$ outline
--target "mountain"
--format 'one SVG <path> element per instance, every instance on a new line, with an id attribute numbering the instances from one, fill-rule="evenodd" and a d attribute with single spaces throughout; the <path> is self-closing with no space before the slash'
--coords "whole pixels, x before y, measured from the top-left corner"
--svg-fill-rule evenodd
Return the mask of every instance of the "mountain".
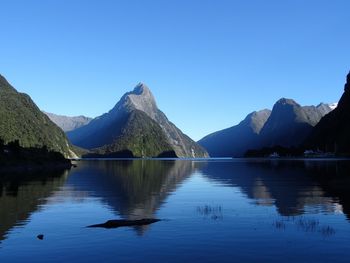
<path id="1" fill-rule="evenodd" d="M 332 110 L 328 104 L 324 104 L 322 103 L 317 106 L 305 106 L 303 107 L 291 99 L 282 98 L 274 104 L 270 117 L 266 122 L 260 133 L 260 144 L 255 148 L 268 147 L 272 147 L 278 145 L 286 147 L 299 146 L 310 134 L 314 126 L 319 122 L 321 118 Z"/>
<path id="2" fill-rule="evenodd" d="M 39 109 L 27 94 L 17 92 L 7 81 L 4 77 L 0 75 L 0 139 L 6 144 L 18 140 L 20 147 L 28 148 L 32 147 L 34 148 L 47 147 L 49 150 L 61 153 L 66 157 L 73 157 L 74 153 L 71 151 L 69 143 L 63 131 L 57 126 L 43 113 Z"/>
<path id="3" fill-rule="evenodd" d="M 52 113 L 44 112 L 50 119 L 53 122 L 58 126 L 65 132 L 71 131 L 86 125 L 93 119 L 88 117 L 82 116 L 76 116 L 72 117 L 60 115 L 57 115 Z"/>
<path id="4" fill-rule="evenodd" d="M 271 113 L 271 111 L 267 109 L 251 113 L 242 121 L 238 125 L 219 131 L 213 133 L 201 139 L 198 143 L 206 149 L 209 153 L 211 157 L 219 157 L 242 156 L 249 149 L 255 147 L 259 140 L 259 134 L 265 123 L 269 117 Z"/>
<path id="5" fill-rule="evenodd" d="M 334 110 L 336 107 L 337 109 L 338 103 L 330 103 L 332 104 L 328 104 L 331 109 Z"/>
<path id="6" fill-rule="evenodd" d="M 283 98 L 276 102 L 271 111 L 267 109 L 249 114 L 242 122 L 235 126 L 210 134 L 197 142 L 206 149 L 212 157 L 230 157 L 228 156 L 240 157 L 244 155 L 247 150 L 254 149 L 259 149 L 265 147 L 272 147 L 278 145 L 286 147 L 299 146 L 311 132 L 313 128 L 320 120 L 324 116 L 334 109 L 338 103 L 329 104 L 321 103 L 316 106 L 301 106 L 292 99 Z"/>
<path id="7" fill-rule="evenodd" d="M 208 157 L 207 153 L 204 149 L 191 139 L 180 131 L 175 125 L 168 120 L 164 113 L 159 110 L 153 95 L 146 85 L 140 83 L 135 87 L 133 91 L 126 93 L 114 107 L 112 110 L 94 119 L 87 125 L 67 133 L 72 143 L 80 147 L 92 150 L 96 154 L 112 156 L 157 157 L 161 156 L 194 157 Z"/>
<path id="8" fill-rule="evenodd" d="M 350 131 L 350 71 L 349 73 L 344 88 L 344 92 L 336 108 L 331 112 L 322 118 L 320 122 L 316 126 L 313 130 L 310 136 L 306 141 L 305 146 L 311 148 L 315 149 L 319 149 L 326 152 L 331 151 L 340 154 L 350 155 L 350 136 L 349 138 Z"/>

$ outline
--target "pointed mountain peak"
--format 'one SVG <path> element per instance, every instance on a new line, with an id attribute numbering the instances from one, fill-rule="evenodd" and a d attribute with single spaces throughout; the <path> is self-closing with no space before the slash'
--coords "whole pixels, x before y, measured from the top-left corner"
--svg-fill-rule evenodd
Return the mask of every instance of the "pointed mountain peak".
<path id="1" fill-rule="evenodd" d="M 147 93 L 151 93 L 151 92 L 147 85 L 141 82 L 137 84 L 134 89 L 131 93 L 137 95 L 141 95 Z"/>
<path id="2" fill-rule="evenodd" d="M 297 102 L 292 99 L 284 98 L 279 99 L 276 103 L 278 105 L 291 105 L 300 106 Z"/>
<path id="3" fill-rule="evenodd" d="M 318 109 L 325 109 L 330 108 L 328 109 L 333 110 L 337 107 L 338 103 L 337 102 L 333 103 L 326 103 L 322 102 L 315 107 Z"/>
<path id="4" fill-rule="evenodd" d="M 270 116 L 271 114 L 271 110 L 267 109 L 262 109 L 264 110 L 256 111 L 248 115 L 247 118 L 249 118 L 249 124 L 252 129 L 253 129 L 254 133 L 259 134 L 264 125 Z"/>
<path id="5" fill-rule="evenodd" d="M 154 120 L 158 110 L 157 105 L 154 97 L 152 93 L 148 87 L 144 84 L 142 83 L 138 83 L 133 90 L 127 93 L 122 97 L 121 101 L 117 104 L 115 108 L 118 112 L 119 109 L 126 109 L 129 111 L 136 110 L 134 109 L 139 110 L 144 112 L 150 117 Z"/>
<path id="6" fill-rule="evenodd" d="M 317 108 L 320 107 L 325 106 L 329 105 L 329 104 L 322 102 L 321 102 L 316 106 Z"/>
<path id="7" fill-rule="evenodd" d="M 87 124 L 68 133 L 69 137 L 74 144 L 81 147 L 91 149 L 93 154 L 111 156 L 119 156 L 128 157 L 132 156 L 141 157 L 169 156 L 174 157 L 208 157 L 208 153 L 200 146 L 187 136 L 182 133 L 175 125 L 168 120 L 165 114 L 158 109 L 156 102 L 149 88 L 144 83 L 139 83 L 132 91 L 125 93 L 112 110 L 96 118 Z"/>

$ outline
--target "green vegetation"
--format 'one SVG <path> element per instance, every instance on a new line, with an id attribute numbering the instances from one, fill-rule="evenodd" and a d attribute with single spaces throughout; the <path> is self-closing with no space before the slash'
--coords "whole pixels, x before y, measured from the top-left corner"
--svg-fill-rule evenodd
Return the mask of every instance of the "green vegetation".
<path id="1" fill-rule="evenodd" d="M 131 112 L 124 127 L 123 128 L 120 135 L 116 138 L 112 144 L 99 148 L 94 151 L 99 154 L 112 155 L 119 152 L 124 153 L 131 152 L 133 157 L 155 157 L 162 156 L 165 152 L 175 157 L 175 154 L 166 137 L 162 129 L 154 120 L 147 116 L 147 114 L 138 110 L 136 110 Z"/>
<path id="2" fill-rule="evenodd" d="M 133 91 L 125 94 L 115 106 L 112 110 L 94 119 L 86 125 L 66 133 L 73 144 L 92 151 L 87 155 L 90 157 L 208 157 L 206 150 L 180 131 L 175 125 L 168 120 L 164 113 L 159 110 L 155 100 L 150 90 L 143 84 L 139 84 Z"/>
<path id="3" fill-rule="evenodd" d="M 27 94 L 19 93 L 7 82 L 5 78 L 0 75 L 0 137 L 4 142 L 6 144 L 18 140 L 20 146 L 24 148 L 38 148 L 47 147 L 48 150 L 58 152 L 62 154 L 66 157 L 70 157 L 71 155 L 69 143 L 63 131 L 57 126 L 43 113 L 39 109 Z"/>

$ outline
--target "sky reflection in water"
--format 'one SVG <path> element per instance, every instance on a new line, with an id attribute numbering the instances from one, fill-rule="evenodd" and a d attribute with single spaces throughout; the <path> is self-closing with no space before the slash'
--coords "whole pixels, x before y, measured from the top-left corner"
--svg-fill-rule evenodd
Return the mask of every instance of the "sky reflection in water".
<path id="1" fill-rule="evenodd" d="M 36 262 L 59 262 L 63 260 L 97 261 L 168 262 L 192 261 L 215 262 L 267 261 L 272 262 L 316 261 L 321 262 L 345 262 L 350 255 L 349 245 L 350 237 L 350 210 L 349 177 L 350 161 L 274 161 L 218 160 L 204 161 L 182 160 L 136 160 L 132 161 L 83 161 L 70 171 L 27 175 L 2 175 L 0 182 L 0 262 L 23 262 L 29 258 Z M 111 229 L 90 229 L 85 227 L 117 218 L 130 219 L 159 218 L 164 220 L 148 226 Z M 43 241 L 36 238 L 37 234 L 44 234 Z"/>

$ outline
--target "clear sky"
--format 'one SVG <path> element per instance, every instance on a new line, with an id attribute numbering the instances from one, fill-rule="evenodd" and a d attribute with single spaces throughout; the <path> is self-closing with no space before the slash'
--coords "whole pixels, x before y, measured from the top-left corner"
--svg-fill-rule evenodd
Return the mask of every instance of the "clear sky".
<path id="1" fill-rule="evenodd" d="M 350 0 L 249 0 L 231 1 L 211 0 L 124 1 L 52 0 L 31 1 L 0 0 L 1 15 L 0 20 L 0 71 L 19 91 L 28 93 L 42 110 L 65 115 L 84 115 L 95 117 L 111 109 L 123 94 L 132 89 L 139 82 L 145 82 L 154 94 L 161 110 L 183 131 L 196 140 L 211 132 L 237 124 L 251 111 L 272 107 L 275 101 L 282 97 L 292 98 L 303 105 L 337 101 L 342 94 L 345 77 L 350 68 Z"/>

